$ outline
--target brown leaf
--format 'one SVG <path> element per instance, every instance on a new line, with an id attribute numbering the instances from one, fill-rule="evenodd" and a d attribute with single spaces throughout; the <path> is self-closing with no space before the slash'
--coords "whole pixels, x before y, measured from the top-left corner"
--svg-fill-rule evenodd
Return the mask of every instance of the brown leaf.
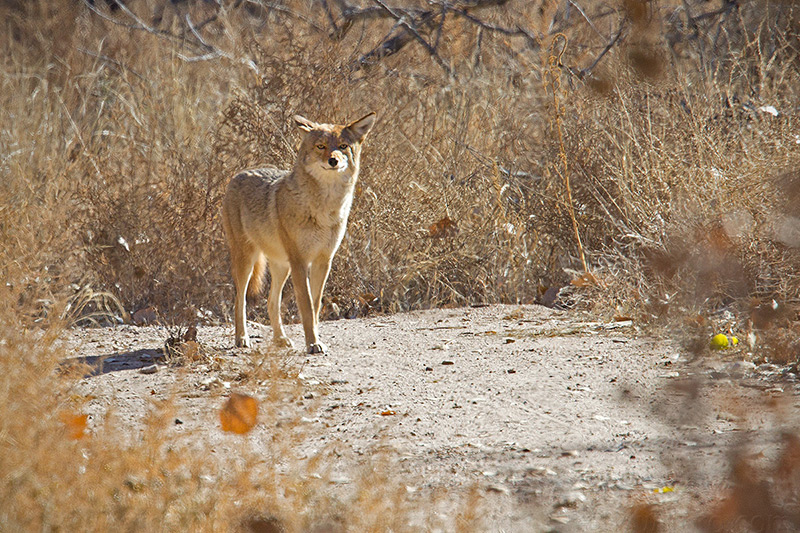
<path id="1" fill-rule="evenodd" d="M 232 432 L 238 434 L 247 434 L 255 425 L 257 420 L 258 410 L 258 401 L 249 395 L 233 392 L 221 410 L 220 415 L 221 424 L 223 431 Z"/>
<path id="2" fill-rule="evenodd" d="M 283 523 L 278 518 L 271 516 L 253 516 L 244 521 L 245 530 L 251 533 L 286 533 L 286 529 Z"/>
<path id="3" fill-rule="evenodd" d="M 72 440 L 81 440 L 85 435 L 85 430 L 87 426 L 88 415 L 84 414 L 76 414 L 68 412 L 63 412 L 58 416 L 66 429 L 68 438 Z"/>
<path id="4" fill-rule="evenodd" d="M 359 296 L 359 300 L 361 304 L 366 306 L 371 307 L 377 306 L 378 302 L 378 298 L 373 294 L 368 292 L 369 293 L 364 293 Z"/>
<path id="5" fill-rule="evenodd" d="M 573 286 L 580 287 L 584 287 L 599 286 L 600 282 L 596 276 L 592 273 L 587 271 L 577 278 L 572 280 L 571 283 Z"/>
<path id="6" fill-rule="evenodd" d="M 783 448 L 775 472 L 776 477 L 781 480 L 795 483 L 800 480 L 800 438 L 794 434 L 788 433 L 783 436 Z"/>
<path id="7" fill-rule="evenodd" d="M 392 410 L 385 410 L 380 413 L 381 416 L 391 416 L 396 415 L 396 411 Z"/>
<path id="8" fill-rule="evenodd" d="M 631 525 L 631 531 L 638 533 L 656 533 L 660 531 L 660 523 L 655 514 L 653 505 L 645 503 L 638 503 L 632 507 L 630 511 Z"/>
<path id="9" fill-rule="evenodd" d="M 429 226 L 429 236 L 432 238 L 438 238 L 452 235 L 458 232 L 457 224 L 446 215 L 444 218 Z"/>

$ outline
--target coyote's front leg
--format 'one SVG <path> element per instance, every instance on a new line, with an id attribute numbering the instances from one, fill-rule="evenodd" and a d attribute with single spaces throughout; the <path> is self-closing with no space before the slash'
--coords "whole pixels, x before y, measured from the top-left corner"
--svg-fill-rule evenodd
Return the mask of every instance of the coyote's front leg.
<path id="1" fill-rule="evenodd" d="M 323 291 L 331 268 L 332 254 L 321 254 L 316 260 L 312 262 L 310 273 L 310 286 L 315 320 L 315 324 L 318 328 L 319 322 L 319 315 L 321 310 Z"/>
<path id="2" fill-rule="evenodd" d="M 291 272 L 297 304 L 300 312 L 304 331 L 307 350 L 308 354 L 323 353 L 326 351 L 326 347 L 318 341 L 315 309 L 312 301 L 309 283 L 309 266 L 301 261 L 293 261 L 291 265 Z"/>

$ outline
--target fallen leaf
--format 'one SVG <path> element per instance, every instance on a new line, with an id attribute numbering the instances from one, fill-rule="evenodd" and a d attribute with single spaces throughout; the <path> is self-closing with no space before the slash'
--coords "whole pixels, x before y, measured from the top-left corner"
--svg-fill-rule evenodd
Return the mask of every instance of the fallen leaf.
<path id="1" fill-rule="evenodd" d="M 249 395 L 233 392 L 221 410 L 220 415 L 221 424 L 223 431 L 232 432 L 238 434 L 244 434 L 250 431 L 256 424 L 258 412 L 258 404 L 256 399 Z"/>
<path id="2" fill-rule="evenodd" d="M 444 218 L 429 226 L 429 236 L 432 238 L 437 238 L 447 236 L 458 232 L 457 224 L 446 215 Z"/>
<path id="3" fill-rule="evenodd" d="M 587 271 L 577 278 L 573 279 L 570 283 L 574 286 L 579 287 L 584 287 L 599 286 L 600 282 L 596 276 L 592 273 Z"/>
<path id="4" fill-rule="evenodd" d="M 656 533 L 661 531 L 661 525 L 656 513 L 653 505 L 645 503 L 636 503 L 630 510 L 630 530 L 636 533 Z"/>
<path id="5" fill-rule="evenodd" d="M 68 438 L 72 440 L 81 440 L 85 435 L 85 430 L 87 426 L 88 415 L 84 414 L 76 414 L 68 412 L 62 412 L 59 417 L 66 429 Z"/>
<path id="6" fill-rule="evenodd" d="M 374 294 L 370 293 L 364 293 L 359 296 L 359 300 L 361 304 L 370 307 L 375 307 L 379 303 L 378 299 Z"/>
<path id="7" fill-rule="evenodd" d="M 385 410 L 380 413 L 381 416 L 391 416 L 396 415 L 396 411 L 392 410 Z"/>

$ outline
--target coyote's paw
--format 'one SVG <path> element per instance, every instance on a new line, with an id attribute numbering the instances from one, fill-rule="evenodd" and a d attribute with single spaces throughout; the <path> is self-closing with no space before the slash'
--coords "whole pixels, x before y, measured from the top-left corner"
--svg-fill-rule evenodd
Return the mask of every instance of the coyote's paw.
<path id="1" fill-rule="evenodd" d="M 235 347 L 240 348 L 249 348 L 252 346 L 248 337 L 243 337 L 241 338 L 237 338 L 235 342 Z"/>
<path id="2" fill-rule="evenodd" d="M 273 344 L 278 347 L 283 348 L 288 348 L 292 349 L 294 346 L 291 340 L 287 337 L 273 337 Z"/>
<path id="3" fill-rule="evenodd" d="M 308 354 L 321 354 L 327 352 L 327 347 L 323 343 L 319 342 L 317 343 L 308 345 Z"/>

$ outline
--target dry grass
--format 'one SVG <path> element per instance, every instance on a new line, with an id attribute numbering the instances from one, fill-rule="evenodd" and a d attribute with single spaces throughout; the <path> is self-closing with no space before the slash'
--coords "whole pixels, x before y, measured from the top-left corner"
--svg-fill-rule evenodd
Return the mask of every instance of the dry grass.
<path id="1" fill-rule="evenodd" d="M 712 311 L 752 295 L 796 302 L 799 288 L 786 274 L 796 267 L 796 210 L 798 145 L 792 103 L 796 96 L 796 42 L 774 36 L 791 21 L 750 6 L 720 22 L 712 62 L 706 50 L 710 36 L 693 41 L 674 17 L 659 24 L 652 17 L 634 21 L 624 46 L 611 50 L 584 85 L 576 76 L 543 76 L 555 57 L 575 72 L 601 43 L 576 24 L 564 40 L 543 37 L 539 48 L 487 33 L 479 41 L 469 21 L 457 20 L 442 38 L 441 51 L 458 80 L 446 77 L 422 49 L 410 47 L 367 70 L 352 71 L 352 61 L 385 30 L 378 22 L 335 42 L 303 23 L 289 24 L 275 13 L 262 20 L 234 9 L 207 36 L 232 53 L 251 59 L 256 70 L 232 59 L 189 62 L 177 58 L 186 51 L 144 31 L 132 32 L 71 3 L 34 5 L 10 11 L 3 85 L 5 194 L 16 212 L 4 228 L 28 227 L 26 250 L 38 250 L 23 266 L 48 292 L 75 284 L 112 292 L 129 313 L 152 305 L 165 321 L 184 322 L 201 317 L 227 317 L 231 289 L 218 217 L 219 200 L 229 176 L 241 168 L 269 163 L 290 167 L 297 138 L 289 117 L 298 111 L 322 120 L 346 120 L 374 108 L 381 120 L 368 145 L 348 235 L 334 264 L 329 295 L 347 309 L 365 295 L 377 296 L 377 307 L 386 311 L 476 302 L 531 302 L 543 288 L 563 285 L 583 266 L 575 235 L 583 240 L 590 268 L 615 287 L 613 304 L 655 315 L 652 308 L 676 291 L 694 307 Z M 705 253 L 710 249 L 735 272 L 731 280 L 708 284 L 704 273 L 719 266 Z M 533 29 L 544 30 L 541 19 L 509 10 L 494 22 L 502 25 L 518 15 Z M 712 243 L 701 237 L 717 227 L 725 234 Z M 598 33 L 611 33 L 616 27 L 601 17 Z M 320 13 L 293 5 L 290 9 L 312 19 Z M 56 226 L 66 230 L 52 237 L 46 229 Z M 778 117 L 758 108 L 774 106 Z M 443 221 L 448 231 L 434 230 Z"/>
<path id="2" fill-rule="evenodd" d="M 378 530 L 363 509 L 378 510 L 402 531 L 407 510 L 390 479 L 365 472 L 363 486 L 379 486 L 381 493 L 363 492 L 343 512 L 317 503 L 314 483 L 300 475 L 281 491 L 243 445 L 242 466 L 227 471 L 195 454 L 178 454 L 162 429 L 171 405 L 155 405 L 144 439 L 119 448 L 121 431 L 111 419 L 98 422 L 90 438 L 70 440 L 62 413 L 80 413 L 80 400 L 70 396 L 74 381 L 59 371 L 60 352 L 54 339 L 66 320 L 110 320 L 152 305 L 164 321 L 178 324 L 228 318 L 232 291 L 217 211 L 226 181 L 237 169 L 268 163 L 290 166 L 297 137 L 288 118 L 297 111 L 313 119 L 339 121 L 376 110 L 381 118 L 364 152 L 363 171 L 347 236 L 332 268 L 329 296 L 347 315 L 373 308 L 390 311 L 478 302 L 532 302 L 544 288 L 565 285 L 581 267 L 573 220 L 600 285 L 583 289 L 585 305 L 641 318 L 702 316 L 732 310 L 740 327 L 767 328 L 777 322 L 762 320 L 763 302 L 780 301 L 781 342 L 771 347 L 773 360 L 794 360 L 793 306 L 800 296 L 797 273 L 800 242 L 800 143 L 796 105 L 799 89 L 797 24 L 790 5 L 746 3 L 721 15 L 690 20 L 677 6 L 628 2 L 624 44 L 613 47 L 586 79 L 567 73 L 591 66 L 619 25 L 598 1 L 584 7 L 594 25 L 553 3 L 532 11 L 521 1 L 484 16 L 495 25 L 519 24 L 539 35 L 537 44 L 477 28 L 464 17 L 447 23 L 439 51 L 457 77 L 450 79 L 420 46 L 411 46 L 365 70 L 352 71 L 352 62 L 391 29 L 392 21 L 376 21 L 335 42 L 302 20 L 326 25 L 318 3 L 286 2 L 287 11 L 229 10 L 211 23 L 205 36 L 230 56 L 206 61 L 183 61 L 181 42 L 115 25 L 74 1 L 5 2 L 2 12 L 0 96 L 0 307 L 0 403 L 10 415 L 0 419 L 0 523 L 10 530 L 220 530 L 246 520 L 279 521 L 290 531 L 307 530 L 320 519 L 353 531 Z M 566 35 L 561 83 L 542 81 L 554 50 L 550 22 Z M 129 2 L 140 16 L 157 11 L 157 1 Z M 161 28 L 178 31 L 180 19 L 166 17 Z M 192 5 L 188 12 L 200 21 L 208 6 Z M 566 195 L 564 169 L 569 173 L 574 201 Z M 263 303 L 250 311 L 265 316 Z"/>

